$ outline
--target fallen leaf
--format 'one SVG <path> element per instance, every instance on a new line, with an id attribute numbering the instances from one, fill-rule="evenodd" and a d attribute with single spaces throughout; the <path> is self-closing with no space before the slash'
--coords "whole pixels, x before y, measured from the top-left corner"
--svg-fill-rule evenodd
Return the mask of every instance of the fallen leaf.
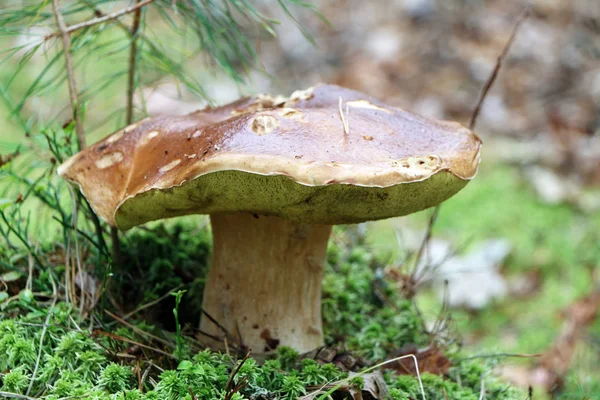
<path id="1" fill-rule="evenodd" d="M 299 400 L 313 400 L 324 394 L 328 393 L 333 390 L 332 394 L 346 395 L 343 397 L 346 398 L 349 394 L 353 400 L 381 400 L 389 398 L 389 391 L 381 373 L 379 372 L 374 372 L 365 374 L 355 373 L 349 373 L 350 378 L 360 376 L 363 381 L 363 385 L 362 389 L 350 384 L 348 380 L 332 382 L 327 385 L 308 387 L 314 391 L 304 396 L 299 398 Z"/>
<path id="2" fill-rule="evenodd" d="M 542 355 L 536 365 L 530 368 L 522 367 L 504 367 L 500 373 L 508 380 L 522 387 L 530 386 L 543 388 L 547 393 L 553 393 L 563 387 L 565 377 L 571 367 L 577 344 L 589 325 L 597 318 L 600 307 L 600 287 L 596 287 L 590 294 L 575 302 L 562 313 L 564 320 L 562 329 L 552 345 Z"/>
<path id="3" fill-rule="evenodd" d="M 413 354 L 416 357 L 420 373 L 427 372 L 438 375 L 443 375 L 447 374 L 449 369 L 453 364 L 444 354 L 442 350 L 437 345 L 432 345 L 420 350 L 416 345 L 406 345 L 396 352 L 391 354 L 390 359 Z M 408 357 L 383 366 L 384 369 L 391 369 L 395 370 L 396 374 L 403 375 L 417 375 L 415 363 L 413 357 Z"/>

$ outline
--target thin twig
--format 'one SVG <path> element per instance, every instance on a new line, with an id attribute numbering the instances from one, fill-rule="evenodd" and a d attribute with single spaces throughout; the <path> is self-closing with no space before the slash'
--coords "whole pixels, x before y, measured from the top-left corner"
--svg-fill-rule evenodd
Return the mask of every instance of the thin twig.
<path id="1" fill-rule="evenodd" d="M 224 337 L 225 340 L 230 339 L 232 340 L 232 344 L 235 343 L 233 339 L 234 339 L 233 335 L 221 324 L 213 317 L 203 309 L 201 309 L 201 313 L 205 315 L 209 320 L 223 332 L 225 336 Z"/>
<path id="2" fill-rule="evenodd" d="M 155 0 L 143 0 L 133 6 L 124 9 L 119 11 L 86 21 L 66 27 L 59 32 L 55 32 L 48 35 L 43 39 L 46 40 L 62 35 L 64 33 L 69 34 L 73 32 L 81 29 L 86 28 L 109 21 L 115 20 L 127 14 L 134 12 L 139 9 L 153 2 Z M 54 2 L 57 0 L 53 0 L 53 4 Z"/>
<path id="3" fill-rule="evenodd" d="M 43 344 L 47 330 L 50 319 L 53 314 L 54 308 L 58 299 L 58 295 L 57 288 L 51 272 L 48 275 L 51 282 L 53 293 L 53 299 L 44 323 L 39 343 L 39 348 L 33 373 L 31 378 L 30 383 L 26 392 L 26 396 L 29 396 L 35 381 L 37 374 L 42 354 L 43 348 Z"/>
<path id="4" fill-rule="evenodd" d="M 139 390 L 142 392 L 144 392 L 144 384 L 148 376 L 148 372 L 149 373 L 152 366 L 152 364 L 150 363 L 143 373 L 140 381 L 140 385 Z"/>
<path id="5" fill-rule="evenodd" d="M 77 232 L 78 210 L 78 205 L 76 196 L 72 186 L 68 184 L 68 188 L 71 196 L 73 206 L 72 213 L 72 226 L 74 233 L 75 231 L 74 238 L 75 255 L 78 273 L 80 278 L 80 286 L 81 297 L 79 305 L 79 321 L 82 317 L 86 299 L 86 279 L 83 271 L 81 259 Z M 73 278 L 73 284 L 75 281 L 76 274 Z M 73 298 L 75 298 L 75 293 L 73 293 Z M 91 299 L 91 304 L 93 304 L 93 299 Z"/>
<path id="6" fill-rule="evenodd" d="M 108 310 L 104 312 L 114 319 L 132 330 L 137 333 L 141 335 L 149 337 L 161 343 L 166 346 L 173 347 L 174 349 L 175 345 L 170 342 L 145 331 L 129 323 Z"/>
<path id="7" fill-rule="evenodd" d="M 309 394 L 304 398 L 315 398 L 316 395 L 322 393 L 317 400 L 323 400 L 330 399 L 332 394 L 343 385 L 355 377 L 361 376 L 383 366 L 408 358 L 412 358 L 415 364 L 415 369 L 416 375 L 420 388 L 422 400 L 426 400 L 424 388 L 422 381 L 417 358 L 414 354 L 408 354 L 387 360 L 365 369 L 354 375 L 345 378 L 339 381 L 335 382 L 337 384 L 324 393 L 322 392 L 324 388 L 331 384 L 330 383 L 326 383 L 313 393 Z"/>
<path id="8" fill-rule="evenodd" d="M 8 232 L 12 232 L 21 243 L 26 247 L 29 252 L 33 257 L 39 266 L 43 268 L 45 264 L 42 261 L 32 248 L 31 244 L 28 239 L 19 232 L 10 222 L 4 212 L 0 209 L 0 216 L 4 222 Z"/>
<path id="9" fill-rule="evenodd" d="M 227 344 L 226 339 L 226 338 L 224 339 L 215 335 L 210 334 L 200 329 L 196 329 L 195 331 L 200 334 L 218 342 L 223 342 L 221 341 L 225 340 L 225 344 Z M 229 354 L 228 350 L 227 349 L 226 354 Z"/>
<path id="10" fill-rule="evenodd" d="M 26 395 L 22 395 L 8 392 L 0 391 L 0 397 L 9 398 L 21 399 L 30 400 L 37 400 L 37 398 L 31 397 Z"/>
<path id="11" fill-rule="evenodd" d="M 485 379 L 483 375 L 481 377 L 481 382 L 480 393 L 479 400 L 484 400 L 485 398 Z"/>
<path id="12" fill-rule="evenodd" d="M 467 357 L 461 358 L 453 361 L 456 363 L 459 363 L 464 361 L 476 359 L 495 358 L 507 357 L 508 358 L 538 358 L 542 356 L 542 353 L 535 354 L 517 353 L 498 353 L 494 354 L 488 354 L 478 355 Z"/>
<path id="13" fill-rule="evenodd" d="M 93 210 L 87 199 L 78 191 L 78 201 L 86 206 L 82 209 L 90 219 L 91 218 L 93 224 L 95 228 L 96 234 L 98 238 L 98 245 L 102 248 L 104 253 L 108 255 L 108 249 L 106 243 L 104 239 L 104 234 L 102 226 L 100 221 L 98 217 Z"/>
<path id="14" fill-rule="evenodd" d="M 120 248 L 120 242 L 118 228 L 111 226 L 110 229 L 112 248 L 112 263 L 116 270 L 122 273 L 122 260 Z"/>
<path id="15" fill-rule="evenodd" d="M 495 81 L 502 65 L 504 59 L 508 52 L 521 25 L 530 13 L 530 8 L 526 7 L 521 14 L 513 28 L 510 36 L 497 60 L 496 64 L 493 70 L 481 91 L 477 102 L 468 125 L 469 129 L 473 129 L 476 124 L 478 115 L 479 115 L 482 105 L 488 93 Z"/>
<path id="16" fill-rule="evenodd" d="M 139 347 L 147 349 L 161 354 L 171 358 L 176 358 L 172 354 L 151 346 L 146 345 L 142 343 L 126 338 L 119 335 L 114 334 L 100 330 L 94 330 L 91 334 L 98 336 L 103 336 L 108 337 L 112 339 L 120 341 L 139 346 Z"/>
<path id="17" fill-rule="evenodd" d="M 414 279 L 418 272 L 417 269 L 422 258 L 426 248 L 431 239 L 433 228 L 439 214 L 439 206 L 436 206 L 429 220 L 425 235 L 417 253 L 413 266 L 413 270 L 411 274 L 411 279 Z"/>
<path id="18" fill-rule="evenodd" d="M 232 370 L 226 385 L 226 394 L 223 400 L 230 400 L 236 392 L 237 392 L 248 384 L 243 380 L 239 383 L 234 385 L 234 380 L 239 371 L 250 356 L 251 351 L 248 351 L 244 357 L 238 365 L 234 368 Z"/>
<path id="19" fill-rule="evenodd" d="M 71 45 L 70 35 L 66 24 L 60 11 L 58 0 L 52 0 L 53 10 L 63 43 L 63 48 L 65 59 L 65 63 L 67 74 L 67 79 L 69 88 L 70 102 L 75 123 L 78 145 L 80 150 L 85 148 L 86 144 L 81 116 L 79 110 L 79 104 L 77 87 L 74 72 L 72 56 L 70 49 Z"/>
<path id="20" fill-rule="evenodd" d="M 136 0 L 136 4 L 131 8 L 134 8 L 134 13 L 132 26 L 130 31 L 131 37 L 131 42 L 129 59 L 127 91 L 126 118 L 126 124 L 128 125 L 133 122 L 133 107 L 135 88 L 136 67 L 138 55 L 138 35 L 140 27 L 141 17 L 141 13 L 142 11 L 140 5 L 144 2 L 140 0 Z M 113 263 L 118 271 L 121 271 L 122 267 L 122 259 L 120 247 L 119 233 L 117 227 L 111 227 L 110 229 L 112 246 L 113 246 Z"/>
<path id="21" fill-rule="evenodd" d="M 349 135 L 349 126 L 348 122 L 344 116 L 343 109 L 343 100 L 341 96 L 339 98 L 339 105 L 338 103 L 339 108 L 339 112 L 340 118 L 342 122 L 345 135 Z M 348 107 L 347 105 L 346 112 L 347 114 L 348 112 Z"/>
<path id="22" fill-rule="evenodd" d="M 489 91 L 493 85 L 497 77 L 505 57 L 510 49 L 511 46 L 521 25 L 530 13 L 530 8 L 526 7 L 517 20 L 514 26 L 510 36 L 497 60 L 496 64 L 493 70 L 481 91 L 477 102 L 470 119 L 468 126 L 471 131 L 475 127 L 480 110 L 485 99 Z M 430 218 L 428 226 L 428 231 L 420 247 L 416 262 L 420 261 L 422 251 L 429 243 L 431 236 L 431 230 L 433 227 L 437 218 L 441 205 L 437 205 L 434 210 Z M 417 265 L 415 262 L 415 269 Z"/>
<path id="23" fill-rule="evenodd" d="M 135 11 L 133 18 L 133 21 L 131 29 L 131 42 L 129 58 L 128 78 L 127 89 L 126 121 L 129 126 L 133 121 L 133 104 L 135 89 L 136 68 L 138 56 L 138 34 L 140 27 L 142 9 L 138 7 Z M 140 6 L 141 0 L 136 0 L 136 6 Z"/>
<path id="24" fill-rule="evenodd" d="M 71 301 L 70 297 L 74 292 L 71 287 L 71 279 L 70 274 L 71 268 L 71 248 L 72 236 L 70 230 L 66 236 L 65 251 L 65 268 L 64 281 L 65 289 L 65 301 L 68 306 Z M 73 229 L 72 224 L 68 229 Z"/>
<path id="25" fill-rule="evenodd" d="M 80 229 L 77 229 L 76 232 L 84 238 L 91 244 L 101 253 L 105 256 L 109 256 L 109 255 L 106 250 L 106 248 L 94 241 L 92 237 L 87 233 Z M 61 224 L 63 228 L 70 230 L 74 229 L 73 228 L 72 226 L 67 224 L 62 220 L 56 216 L 52 216 L 52 219 Z"/>
<path id="26" fill-rule="evenodd" d="M 122 316 L 122 319 L 125 320 L 129 319 L 132 316 L 143 310 L 156 304 L 160 302 L 166 298 L 171 296 L 173 292 L 174 292 L 182 288 L 184 285 L 182 284 L 157 299 L 143 305 L 137 308 L 129 313 Z"/>

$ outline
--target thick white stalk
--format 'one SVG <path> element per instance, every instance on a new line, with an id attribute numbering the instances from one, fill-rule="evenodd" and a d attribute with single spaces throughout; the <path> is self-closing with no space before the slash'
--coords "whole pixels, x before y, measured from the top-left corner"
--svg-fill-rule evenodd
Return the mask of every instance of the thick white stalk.
<path id="1" fill-rule="evenodd" d="M 218 321 L 235 338 L 240 335 L 244 345 L 252 349 L 253 354 L 265 353 L 281 345 L 289 346 L 301 352 L 309 351 L 323 344 L 321 312 L 321 281 L 323 274 L 323 267 L 331 226 L 305 224 L 274 217 L 258 216 L 247 213 L 211 214 L 213 237 L 213 258 L 204 293 L 203 309 Z M 201 330 L 215 336 L 222 336 L 222 330 L 204 316 L 201 322 Z M 223 347 L 223 343 L 211 343 L 218 347 Z"/>

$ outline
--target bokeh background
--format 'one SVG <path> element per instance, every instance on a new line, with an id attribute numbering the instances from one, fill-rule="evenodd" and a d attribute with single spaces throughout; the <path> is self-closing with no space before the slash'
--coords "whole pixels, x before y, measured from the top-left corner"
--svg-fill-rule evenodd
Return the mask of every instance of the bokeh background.
<path id="1" fill-rule="evenodd" d="M 467 125 L 482 87 L 490 75 L 519 15 L 530 5 L 531 12 L 518 33 L 494 85 L 484 102 L 476 130 L 485 143 L 480 173 L 472 183 L 442 206 L 422 263 L 413 271 L 406 270 L 406 255 L 418 247 L 427 228 L 431 210 L 413 216 L 354 227 L 386 265 L 380 273 L 397 278 L 398 290 L 406 290 L 407 276 L 418 277 L 416 301 L 432 323 L 449 307 L 453 328 L 460 334 L 465 346 L 478 354 L 544 354 L 543 359 L 506 357 L 499 372 L 518 384 L 547 386 L 566 383 L 565 397 L 600 396 L 600 323 L 598 318 L 600 257 L 600 3 L 596 0 L 540 0 L 533 2 L 513 0 L 319 0 L 312 2 L 329 23 L 304 8 L 291 9 L 295 22 L 270 0 L 253 2 L 264 13 L 282 22 L 275 29 L 277 37 L 261 32 L 249 20 L 246 34 L 255 41 L 260 59 L 259 69 L 247 70 L 244 83 L 233 81 L 203 56 L 185 58 L 185 68 L 196 76 L 209 100 L 187 90 L 153 70 L 145 71 L 136 95 L 137 116 L 190 112 L 209 103 L 224 103 L 245 94 L 264 92 L 287 94 L 320 82 L 335 83 L 362 91 L 389 103 L 432 118 L 455 120 Z M 0 65 L 2 85 L 0 153 L 8 154 L 29 140 L 22 134 L 22 126 L 64 122 L 70 113 L 65 83 L 57 80 L 62 61 L 56 62 L 56 43 L 49 41 L 21 71 L 17 56 Z M 91 141 L 104 137 L 123 124 L 126 54 L 114 52 L 116 33 L 97 49 L 97 56 L 81 59 L 77 71 L 86 107 L 86 129 Z M 35 42 L 54 30 L 42 25 L 1 40 L 2 48 Z M 169 35 L 163 19 L 148 14 L 149 34 L 162 38 Z M 107 4 L 106 13 L 130 4 L 125 1 Z M 22 119 L 10 114 L 11 104 L 21 104 Z M 186 43 L 172 43 L 184 55 Z M 40 228 L 40 235 L 48 234 L 48 225 Z M 93 96 L 101 87 L 103 96 Z M 34 86 L 41 73 L 45 77 Z"/>

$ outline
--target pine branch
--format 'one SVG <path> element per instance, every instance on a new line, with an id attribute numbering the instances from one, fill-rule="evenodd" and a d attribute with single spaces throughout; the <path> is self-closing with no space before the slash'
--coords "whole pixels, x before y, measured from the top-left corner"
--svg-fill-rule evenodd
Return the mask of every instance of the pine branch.
<path id="1" fill-rule="evenodd" d="M 86 148 L 86 143 L 84 131 L 80 113 L 78 112 L 79 104 L 77 86 L 74 73 L 72 55 L 70 50 L 71 44 L 71 40 L 70 35 L 67 30 L 67 26 L 60 11 L 59 7 L 58 0 L 52 0 L 52 6 L 56 21 L 59 28 L 63 43 L 65 61 L 69 90 L 73 118 L 75 122 L 78 145 L 80 150 Z"/>
<path id="2" fill-rule="evenodd" d="M 133 6 L 124 9 L 111 14 L 107 14 L 103 16 L 66 27 L 65 26 L 64 33 L 68 34 L 81 29 L 89 27 L 109 21 L 116 20 L 122 16 L 132 12 L 136 12 L 143 7 L 153 2 L 155 0 L 143 0 L 138 2 Z M 43 40 L 47 40 L 52 38 L 63 34 L 63 29 L 61 31 L 52 33 L 46 36 Z M 55 0 L 53 0 L 54 5 Z"/>

